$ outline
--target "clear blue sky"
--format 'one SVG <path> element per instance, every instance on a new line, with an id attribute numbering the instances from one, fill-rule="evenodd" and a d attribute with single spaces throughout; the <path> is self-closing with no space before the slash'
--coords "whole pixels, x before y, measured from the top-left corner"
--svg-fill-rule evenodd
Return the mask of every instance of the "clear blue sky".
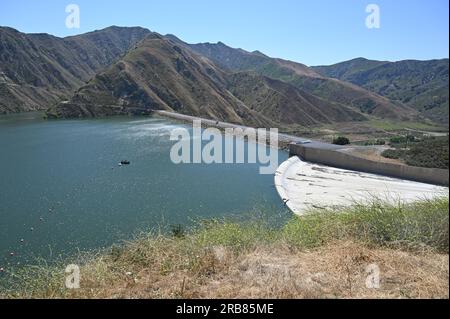
<path id="1" fill-rule="evenodd" d="M 0 25 L 13 27 L 21 31 L 30 33 L 43 32 L 59 36 L 64 36 L 87 32 L 112 25 L 129 26 L 141 26 L 163 34 L 171 33 L 190 43 L 221 41 L 233 47 L 239 47 L 250 51 L 259 50 L 271 56 L 284 58 L 311 65 L 330 64 L 362 56 L 370 59 L 387 60 L 448 58 L 449 36 L 449 0 L 280 0 L 276 1 L 256 0 L 125 0 L 39 0 L 0 0 Z M 66 15 L 65 6 L 72 3 L 78 4 L 81 11 L 81 29 L 67 29 L 65 25 Z M 381 29 L 368 29 L 364 23 L 368 13 L 364 10 L 370 2 L 379 5 L 381 12 Z"/>

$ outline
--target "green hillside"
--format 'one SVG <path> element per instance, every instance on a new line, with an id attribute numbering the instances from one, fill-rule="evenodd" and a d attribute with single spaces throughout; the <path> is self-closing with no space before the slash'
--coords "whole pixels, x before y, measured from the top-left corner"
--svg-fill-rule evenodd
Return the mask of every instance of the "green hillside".
<path id="1" fill-rule="evenodd" d="M 413 107 L 430 119 L 443 123 L 448 123 L 449 97 L 449 60 L 447 59 L 424 61 L 408 60 L 396 62 L 390 62 L 374 61 L 361 58 L 352 60 L 329 66 L 323 66 L 313 67 L 314 70 L 325 76 L 331 77 L 350 82 L 363 87 L 371 91 L 384 96 L 394 101 L 397 101 Z"/>

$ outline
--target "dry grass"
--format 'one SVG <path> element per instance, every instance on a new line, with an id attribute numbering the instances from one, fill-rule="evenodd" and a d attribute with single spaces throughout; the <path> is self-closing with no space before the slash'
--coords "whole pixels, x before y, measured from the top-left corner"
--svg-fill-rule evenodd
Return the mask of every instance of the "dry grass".
<path id="1" fill-rule="evenodd" d="M 166 274 L 151 268 L 145 268 L 133 275 L 118 277 L 112 285 L 108 283 L 99 284 L 94 278 L 85 280 L 93 289 L 79 291 L 69 297 L 124 298 L 448 298 L 449 256 L 430 253 L 414 253 L 388 249 L 372 249 L 360 244 L 349 242 L 338 242 L 309 251 L 292 252 L 287 246 L 272 246 L 262 247 L 234 256 L 223 247 L 219 247 L 210 252 L 206 252 L 197 270 L 193 271 L 180 270 Z M 371 264 L 377 264 L 380 269 L 380 289 L 370 289 L 366 287 L 367 267 Z"/>
<path id="2" fill-rule="evenodd" d="M 404 165 L 404 164 L 405 163 L 398 159 L 393 159 L 387 158 L 382 156 L 381 153 L 390 148 L 385 146 L 381 147 L 371 146 L 372 147 L 366 146 L 368 147 L 360 148 L 350 148 L 342 150 L 341 151 L 355 156 L 373 161 L 380 162 L 399 164 Z"/>
<path id="3" fill-rule="evenodd" d="M 3 298 L 449 298 L 448 213 L 448 198 L 443 198 L 409 205 L 394 206 L 375 202 L 372 206 L 357 206 L 341 212 L 314 212 L 302 218 L 294 217 L 282 228 L 273 228 L 262 222 L 213 221 L 204 223 L 186 234 L 168 235 L 147 235 L 106 252 L 79 257 L 75 262 L 81 265 L 81 288 L 77 290 L 64 289 L 64 266 L 26 268 L 15 273 L 16 285 L 0 293 Z M 376 265 L 380 271 L 380 287 L 374 290 L 366 287 L 369 265 Z"/>

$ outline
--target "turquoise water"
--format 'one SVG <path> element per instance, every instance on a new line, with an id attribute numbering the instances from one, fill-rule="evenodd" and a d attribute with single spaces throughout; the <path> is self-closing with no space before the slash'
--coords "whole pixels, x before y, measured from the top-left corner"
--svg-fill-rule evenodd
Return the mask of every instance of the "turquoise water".
<path id="1" fill-rule="evenodd" d="M 48 121 L 41 119 L 41 113 L 0 116 L 0 267 L 10 267 L 17 264 L 32 263 L 36 257 L 52 260 L 84 250 L 106 247 L 124 239 L 128 239 L 141 230 L 154 229 L 162 225 L 189 225 L 192 219 L 218 217 L 247 213 L 256 210 L 261 210 L 275 213 L 283 209 L 275 189 L 272 175 L 260 175 L 258 164 L 195 164 L 173 164 L 170 159 L 170 148 L 175 142 L 169 140 L 171 129 L 186 125 L 160 118 L 132 118 L 126 117 L 97 120 L 74 120 Z M 124 159 L 130 160 L 132 165 L 119 167 L 118 162 Z M 287 159 L 287 153 L 279 151 L 279 162 Z"/>

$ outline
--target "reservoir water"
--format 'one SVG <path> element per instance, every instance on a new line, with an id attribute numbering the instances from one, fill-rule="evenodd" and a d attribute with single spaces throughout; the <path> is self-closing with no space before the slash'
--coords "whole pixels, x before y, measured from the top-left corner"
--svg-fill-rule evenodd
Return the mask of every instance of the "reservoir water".
<path id="1" fill-rule="evenodd" d="M 170 158 L 170 149 L 175 142 L 169 140 L 171 129 L 182 126 L 189 128 L 190 126 L 162 118 L 145 118 L 123 117 L 106 119 L 45 121 L 39 113 L 24 114 L 0 116 L 0 267 L 10 267 L 19 264 L 32 263 L 38 257 L 51 261 L 76 252 L 110 246 L 119 241 L 130 238 L 139 231 L 156 228 L 160 225 L 188 225 L 192 220 L 248 213 L 254 210 L 264 210 L 274 214 L 284 209 L 275 189 L 272 175 L 259 175 L 259 164 L 173 164 Z M 131 161 L 131 165 L 119 167 L 118 162 L 125 159 Z M 279 151 L 279 162 L 287 159 L 287 153 Z"/>

